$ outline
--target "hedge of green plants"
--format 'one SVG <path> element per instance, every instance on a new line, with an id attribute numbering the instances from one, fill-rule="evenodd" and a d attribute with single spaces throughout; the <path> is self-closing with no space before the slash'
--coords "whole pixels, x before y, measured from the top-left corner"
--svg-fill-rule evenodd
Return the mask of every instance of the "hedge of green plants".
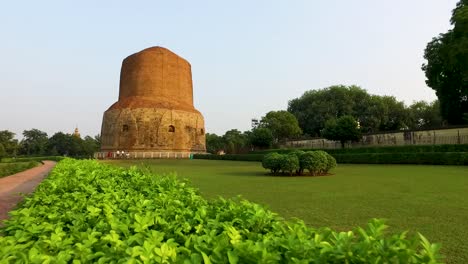
<path id="1" fill-rule="evenodd" d="M 44 160 L 48 160 L 57 161 L 57 162 L 65 158 L 66 157 L 60 156 L 40 156 L 38 157 L 27 157 L 5 158 L 1 159 L 1 163 L 5 163 L 22 162 L 26 162 L 33 161 L 40 162 Z"/>
<path id="2" fill-rule="evenodd" d="M 336 160 L 338 163 L 345 164 L 414 164 L 439 165 L 468 165 L 468 152 L 431 152 L 421 153 L 415 152 L 417 153 L 367 153 L 345 154 L 331 154 Z M 193 157 L 197 159 L 226 160 L 247 161 L 262 161 L 264 154 L 220 155 L 210 155 L 198 154 Z"/>
<path id="3" fill-rule="evenodd" d="M 301 263 L 440 263 L 439 246 L 429 242 L 421 235 L 408 237 L 406 233 L 389 235 L 383 221 L 372 219 L 366 227 L 340 233 L 327 228 L 312 228 L 299 221 L 288 222 L 261 206 L 244 200 L 205 199 L 193 188 L 173 177 L 153 175 L 135 168 L 125 169 L 101 164 L 96 161 L 67 159 L 60 162 L 30 197 L 26 198 L 19 208 L 11 212 L 11 217 L 0 230 L 0 263 Z"/>
<path id="4" fill-rule="evenodd" d="M 417 145 L 395 146 L 366 147 L 356 148 L 332 149 L 321 149 L 333 155 L 336 154 L 351 154 L 374 153 L 417 153 L 440 152 L 468 152 L 468 144 L 446 144 L 442 145 Z M 249 154 L 263 154 L 276 152 L 281 154 L 290 153 L 298 149 L 269 149 L 271 150 L 253 151 Z M 299 149 L 305 151 L 313 151 L 319 149 Z"/>
<path id="5" fill-rule="evenodd" d="M 41 163 L 34 161 L 29 161 L 25 162 L 7 163 L 0 163 L 0 178 L 6 176 L 12 175 L 25 170 L 38 166 Z"/>
<path id="6" fill-rule="evenodd" d="M 438 165 L 468 165 L 468 152 L 428 152 L 426 153 L 369 153 L 347 154 L 332 154 L 336 159 L 338 163 L 365 164 L 415 164 Z"/>

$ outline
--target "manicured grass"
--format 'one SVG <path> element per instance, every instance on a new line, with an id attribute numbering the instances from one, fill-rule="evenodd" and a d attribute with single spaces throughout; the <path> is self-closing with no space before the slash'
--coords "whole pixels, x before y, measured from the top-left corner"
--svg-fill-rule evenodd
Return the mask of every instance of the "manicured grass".
<path id="1" fill-rule="evenodd" d="M 0 178 L 3 177 L 7 176 L 26 170 L 34 167 L 40 164 L 38 163 L 40 162 L 32 161 L 27 161 L 29 162 L 0 163 Z"/>
<path id="2" fill-rule="evenodd" d="M 432 242 L 442 242 L 442 252 L 447 258 L 447 263 L 468 263 L 468 167 L 446 166 L 394 165 L 341 165 L 333 171 L 334 175 L 317 177 L 281 177 L 267 176 L 260 163 L 252 162 L 198 160 L 141 160 L 139 161 L 105 161 L 109 163 L 124 166 L 139 165 L 150 169 L 158 173 L 167 173 L 176 172 L 179 177 L 189 179 L 193 186 L 198 187 L 204 196 L 210 198 L 220 196 L 228 198 L 239 195 L 251 201 L 265 205 L 285 218 L 300 218 L 309 225 L 317 227 L 326 226 L 340 230 L 349 230 L 356 226 L 363 226 L 370 218 L 385 218 L 392 231 L 408 230 L 412 232 L 420 232 Z"/>

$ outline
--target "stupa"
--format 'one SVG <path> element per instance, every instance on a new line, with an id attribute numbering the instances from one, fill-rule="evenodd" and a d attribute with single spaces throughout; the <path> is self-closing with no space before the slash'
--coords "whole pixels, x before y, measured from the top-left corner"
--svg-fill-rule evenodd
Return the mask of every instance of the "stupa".
<path id="1" fill-rule="evenodd" d="M 119 93 L 118 101 L 111 106 L 104 113 L 101 131 L 101 153 L 107 153 L 121 151 L 132 154 L 130 157 L 164 157 L 168 153 L 173 153 L 175 158 L 178 154 L 205 153 L 205 136 L 204 119 L 202 115 L 193 105 L 193 89 L 191 67 L 189 62 L 167 49 L 160 47 L 151 47 L 129 56 L 123 60 L 121 69 Z"/>

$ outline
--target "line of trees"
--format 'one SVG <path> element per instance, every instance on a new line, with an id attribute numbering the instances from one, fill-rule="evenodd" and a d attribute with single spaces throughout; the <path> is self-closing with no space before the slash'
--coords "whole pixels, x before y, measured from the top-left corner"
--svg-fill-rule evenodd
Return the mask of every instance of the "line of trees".
<path id="1" fill-rule="evenodd" d="M 406 129 L 419 129 L 441 127 L 444 123 L 440 114 L 438 101 L 431 102 L 419 101 L 407 106 L 402 102 L 391 96 L 385 96 L 371 95 L 365 90 L 355 85 L 351 86 L 338 85 L 318 90 L 311 90 L 306 92 L 300 97 L 289 101 L 288 111 L 271 111 L 262 117 L 258 126 L 249 131 L 242 132 L 235 129 L 229 130 L 222 137 L 215 134 L 207 134 L 206 138 L 207 152 L 216 153 L 221 150 L 227 153 L 243 153 L 249 150 L 267 148 L 289 139 L 294 139 L 304 136 L 320 137 L 341 142 L 342 146 L 348 141 L 358 141 L 363 133 L 392 131 Z"/>
<path id="2" fill-rule="evenodd" d="M 426 128 L 439 127 L 443 125 L 443 121 L 440 114 L 438 101 L 431 102 L 419 101 L 407 106 L 401 101 L 392 96 L 386 96 L 372 95 L 360 87 L 355 85 L 349 86 L 337 85 L 322 89 L 306 91 L 301 97 L 289 101 L 288 106 L 288 110 L 297 118 L 300 125 L 305 134 L 315 137 L 321 136 L 327 122 L 336 122 L 337 119 L 343 116 L 352 116 L 359 124 L 360 129 L 363 133 L 389 131 L 404 129 L 422 129 Z"/>
<path id="3" fill-rule="evenodd" d="M 242 132 L 236 129 L 229 130 L 224 135 L 220 136 L 208 133 L 206 135 L 206 140 L 207 152 L 212 153 L 217 153 L 222 150 L 223 151 L 230 154 L 244 153 L 254 149 L 264 149 L 269 148 L 282 140 L 298 136 L 302 134 L 302 131 L 297 120 L 293 114 L 283 110 L 281 111 L 270 111 L 263 117 L 258 125 L 249 131 Z"/>
<path id="4" fill-rule="evenodd" d="M 94 153 L 100 149 L 100 136 L 98 135 L 94 137 L 87 136 L 83 138 L 75 135 L 58 132 L 50 137 L 48 137 L 47 133 L 37 129 L 29 129 L 22 132 L 23 138 L 20 142 L 14 138 L 16 133 L 6 130 L 0 131 L 0 157 L 33 156 L 55 155 L 77 157 L 92 157 Z"/>

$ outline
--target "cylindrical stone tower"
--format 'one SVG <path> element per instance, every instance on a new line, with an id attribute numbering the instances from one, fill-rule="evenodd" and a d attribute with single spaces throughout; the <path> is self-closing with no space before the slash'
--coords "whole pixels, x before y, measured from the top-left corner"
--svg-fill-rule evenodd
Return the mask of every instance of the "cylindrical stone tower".
<path id="1" fill-rule="evenodd" d="M 104 113 L 101 132 L 101 152 L 125 151 L 127 153 L 146 153 L 147 157 L 157 155 L 164 152 L 187 153 L 196 153 L 205 152 L 205 138 L 204 119 L 200 112 L 193 107 L 193 90 L 191 72 L 191 66 L 189 62 L 167 49 L 160 47 L 152 47 L 129 56 L 123 60 L 120 79 L 119 99 Z"/>

